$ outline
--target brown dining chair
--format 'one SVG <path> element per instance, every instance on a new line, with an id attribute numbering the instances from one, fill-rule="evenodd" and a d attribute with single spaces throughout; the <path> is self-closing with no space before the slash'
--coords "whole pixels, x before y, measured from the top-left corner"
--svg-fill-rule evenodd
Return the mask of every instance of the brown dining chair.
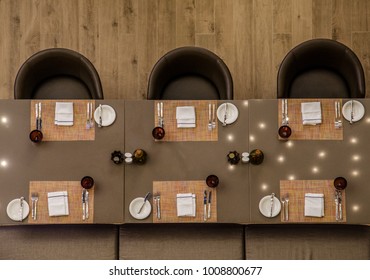
<path id="1" fill-rule="evenodd" d="M 149 78 L 148 87 L 147 99 L 197 100 L 229 100 L 233 99 L 233 82 L 231 74 L 227 66 L 220 57 L 208 50 L 200 47 L 187 46 L 175 49 L 167 53 L 157 61 L 153 68 Z"/>
<path id="2" fill-rule="evenodd" d="M 295 47 L 286 55 L 281 64 L 278 72 L 277 85 L 277 98 L 364 98 L 366 93 L 365 86 L 365 78 L 362 65 L 355 53 L 349 48 L 343 44 L 333 40 L 327 39 L 314 39 L 302 43 Z"/>
<path id="3" fill-rule="evenodd" d="M 62 48 L 53 48 L 40 51 L 33 55 L 25 61 L 19 70 L 15 80 L 14 91 L 14 99 L 104 99 L 103 92 L 99 75 L 92 63 L 85 57 L 81 54 L 73 50 Z"/>

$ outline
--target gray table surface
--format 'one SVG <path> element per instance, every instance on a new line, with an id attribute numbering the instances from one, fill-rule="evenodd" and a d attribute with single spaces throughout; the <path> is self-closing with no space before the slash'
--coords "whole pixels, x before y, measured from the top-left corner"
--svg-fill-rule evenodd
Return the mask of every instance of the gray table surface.
<path id="1" fill-rule="evenodd" d="M 347 198 L 347 224 L 370 224 L 370 189 L 368 185 L 370 174 L 366 169 L 370 164 L 370 150 L 368 146 L 370 135 L 370 117 L 366 109 L 370 107 L 370 101 L 364 98 L 365 115 L 362 120 L 351 125 L 344 119 L 344 139 L 340 141 L 279 141 L 277 135 L 278 100 L 268 100 L 230 101 L 238 107 L 239 116 L 236 122 L 225 127 L 219 126 L 219 141 L 197 142 L 155 142 L 150 134 L 154 126 L 154 101 L 138 101 L 104 100 L 95 103 L 109 104 L 116 110 L 117 118 L 113 125 L 100 129 L 96 127 L 96 140 L 91 141 L 44 142 L 39 145 L 32 144 L 28 139 L 29 130 L 30 100 L 0 100 L 0 162 L 5 164 L 0 164 L 0 224 L 26 224 L 27 220 L 22 223 L 10 221 L 6 213 L 6 207 L 9 201 L 20 196 L 28 197 L 28 188 L 30 180 L 80 180 L 84 175 L 91 174 L 96 182 L 94 223 L 152 223 L 152 215 L 143 220 L 135 220 L 128 211 L 129 204 L 134 198 L 143 196 L 152 189 L 153 181 L 168 180 L 204 180 L 208 174 L 216 174 L 220 179 L 217 209 L 219 223 L 280 223 L 280 216 L 273 218 L 265 218 L 259 211 L 258 205 L 261 198 L 274 192 L 279 194 L 279 181 L 292 178 L 305 180 L 324 179 L 332 179 L 338 176 L 342 176 L 348 179 Z M 248 152 L 256 148 L 261 149 L 266 156 L 262 165 L 240 164 L 230 167 L 225 157 L 229 151 Z M 116 165 L 111 162 L 110 155 L 115 150 L 132 153 L 136 148 L 143 148 L 148 154 L 148 162 L 144 165 Z"/>
<path id="2" fill-rule="evenodd" d="M 111 104 L 118 114 L 114 125 L 100 129 L 96 128 L 96 136 L 95 141 L 50 141 L 34 144 L 29 140 L 30 124 L 30 101 L 24 100 L 1 100 L 0 105 L 0 161 L 7 161 L 6 166 L 0 166 L 0 224 L 21 224 L 20 222 L 14 222 L 7 217 L 6 210 L 7 205 L 12 199 L 22 197 L 28 198 L 29 181 L 37 180 L 42 181 L 79 181 L 84 175 L 91 175 L 95 181 L 95 202 L 94 223 L 121 223 L 123 219 L 123 200 L 124 194 L 123 177 L 124 171 L 122 166 L 116 166 L 110 159 L 111 151 L 124 149 L 124 101 L 110 101 L 104 100 L 102 104 Z M 24 220 L 22 224 L 28 221 Z"/>

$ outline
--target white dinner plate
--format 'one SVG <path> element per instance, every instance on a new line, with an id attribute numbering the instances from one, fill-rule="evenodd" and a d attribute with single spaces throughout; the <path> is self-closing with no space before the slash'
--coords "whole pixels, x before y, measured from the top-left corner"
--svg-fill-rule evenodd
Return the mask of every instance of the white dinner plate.
<path id="1" fill-rule="evenodd" d="M 353 100 L 353 122 L 356 122 L 362 119 L 365 113 L 365 109 L 363 105 L 363 104 L 356 100 Z M 351 115 L 351 101 L 347 101 L 343 106 L 342 111 L 343 116 L 346 120 L 350 121 Z"/>
<path id="2" fill-rule="evenodd" d="M 139 198 L 135 198 L 130 204 L 129 207 L 129 211 L 132 216 L 136 219 L 144 219 L 148 217 L 150 215 L 151 211 L 152 208 L 150 203 L 148 200 L 146 201 L 144 206 L 140 213 L 138 215 L 138 212 L 144 201 L 144 198 L 142 197 L 137 197 Z"/>
<path id="3" fill-rule="evenodd" d="M 102 105 L 102 126 L 108 126 L 112 124 L 115 121 L 116 117 L 116 113 L 114 109 L 111 106 L 107 105 Z M 95 122 L 99 124 L 99 119 L 100 111 L 99 106 L 95 109 L 94 116 Z"/>
<path id="4" fill-rule="evenodd" d="M 20 198 L 18 198 L 11 201 L 10 201 L 7 207 L 7 214 L 11 220 L 12 219 L 14 221 L 21 221 L 20 216 L 21 211 Z M 22 220 L 23 220 L 28 216 L 29 212 L 29 207 L 28 203 L 24 200 L 23 201 L 23 215 Z"/>
<path id="5" fill-rule="evenodd" d="M 281 208 L 281 204 L 278 198 L 274 197 L 274 201 L 272 211 L 272 216 L 271 215 L 271 195 L 267 195 L 260 200 L 259 207 L 260 212 L 266 217 L 275 217 L 276 216 L 280 213 Z"/>
<path id="6" fill-rule="evenodd" d="M 231 124 L 237 120 L 238 116 L 239 113 L 237 107 L 233 104 L 231 103 L 224 103 L 220 105 L 217 110 L 217 117 L 220 122 L 223 123 L 224 121 L 226 106 L 226 104 L 228 104 L 227 112 L 226 117 L 226 124 Z"/>

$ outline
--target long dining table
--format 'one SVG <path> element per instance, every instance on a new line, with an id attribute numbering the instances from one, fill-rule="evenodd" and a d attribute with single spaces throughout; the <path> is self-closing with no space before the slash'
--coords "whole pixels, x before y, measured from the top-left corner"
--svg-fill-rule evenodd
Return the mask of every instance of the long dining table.
<path id="1" fill-rule="evenodd" d="M 280 125 L 280 100 L 233 100 L 227 102 L 235 105 L 238 110 L 237 120 L 225 126 L 218 120 L 212 139 L 187 134 L 184 139 L 176 138 L 176 129 L 170 130 L 170 123 L 176 121 L 176 111 L 168 109 L 173 101 L 163 101 L 166 114 L 164 121 L 165 139 L 153 140 L 152 130 L 157 124 L 157 101 L 95 100 L 95 108 L 102 104 L 112 105 L 117 115 L 112 125 L 100 128 L 95 124 L 94 139 L 86 141 L 43 141 L 37 145 L 28 139 L 32 126 L 31 120 L 32 100 L 0 100 L 0 175 L 0 225 L 36 223 L 29 216 L 21 222 L 9 219 L 6 209 L 10 200 L 23 196 L 29 204 L 31 182 L 43 182 L 80 181 L 83 176 L 90 175 L 95 179 L 93 218 L 90 222 L 115 224 L 128 223 L 196 222 L 275 224 L 286 223 L 325 223 L 370 224 L 370 189 L 368 185 L 370 177 L 366 167 L 370 165 L 370 150 L 368 146 L 370 135 L 370 118 L 366 110 L 370 105 L 368 99 L 358 100 L 365 106 L 365 113 L 362 119 L 351 124 L 343 118 L 342 134 L 340 139 L 328 140 L 316 139 L 284 140 L 279 138 L 277 132 Z M 291 221 L 283 221 L 281 214 L 267 218 L 258 210 L 261 199 L 274 193 L 278 199 L 283 199 L 282 186 L 290 186 L 288 182 L 299 183 L 331 182 L 338 176 L 345 177 L 349 183 L 345 191 L 344 221 L 335 221 L 316 218 L 308 220 L 300 219 L 294 209 L 299 208 L 292 194 L 290 203 Z M 146 219 L 136 219 L 130 214 L 129 207 L 133 200 L 160 189 L 162 198 L 166 199 L 166 189 L 171 195 L 172 201 L 176 201 L 176 189 L 172 189 L 173 184 L 205 184 L 206 176 L 216 174 L 220 182 L 214 190 L 213 218 L 208 221 L 190 218 L 178 219 L 170 200 L 162 201 L 162 219 L 156 219 L 156 210 L 153 198 L 149 199 L 153 209 Z M 264 152 L 264 161 L 258 165 L 247 163 L 229 164 L 227 156 L 229 152 L 248 153 L 258 148 Z M 147 161 L 143 164 L 112 163 L 111 154 L 115 151 L 132 154 L 137 148 L 147 152 Z M 210 101 L 183 101 L 181 105 L 195 105 L 197 112 L 197 126 L 203 125 L 200 120 L 207 122 L 207 109 Z M 197 207 L 203 207 L 203 196 L 197 196 Z M 334 204 L 325 205 L 325 213 L 331 213 Z M 334 193 L 325 189 L 328 195 L 324 199 L 329 200 Z M 226 101 L 214 101 L 216 109 Z M 166 219 L 166 215 L 173 215 L 172 219 Z M 51 218 L 45 223 L 54 223 Z M 74 223 L 86 223 L 82 220 Z M 334 127 L 334 119 L 330 120 Z"/>

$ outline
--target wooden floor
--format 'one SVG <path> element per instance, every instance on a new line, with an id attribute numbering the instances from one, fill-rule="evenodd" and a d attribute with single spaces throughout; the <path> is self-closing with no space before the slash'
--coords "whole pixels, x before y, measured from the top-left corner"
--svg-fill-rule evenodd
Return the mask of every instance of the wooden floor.
<path id="1" fill-rule="evenodd" d="M 22 63 L 32 54 L 42 49 L 54 47 L 65 47 L 79 51 L 89 58 L 95 65 L 102 79 L 104 94 L 106 99 L 145 99 L 148 76 L 154 64 L 164 53 L 179 46 L 192 45 L 205 47 L 213 51 L 223 59 L 229 67 L 234 80 L 234 99 L 265 98 L 275 98 L 277 69 L 284 55 L 297 44 L 308 39 L 322 37 L 335 39 L 351 47 L 359 57 L 366 72 L 368 93 L 370 88 L 370 1 L 366 0 L 0 0 L 0 98 L 6 99 L 13 98 L 13 87 L 16 74 Z"/>

